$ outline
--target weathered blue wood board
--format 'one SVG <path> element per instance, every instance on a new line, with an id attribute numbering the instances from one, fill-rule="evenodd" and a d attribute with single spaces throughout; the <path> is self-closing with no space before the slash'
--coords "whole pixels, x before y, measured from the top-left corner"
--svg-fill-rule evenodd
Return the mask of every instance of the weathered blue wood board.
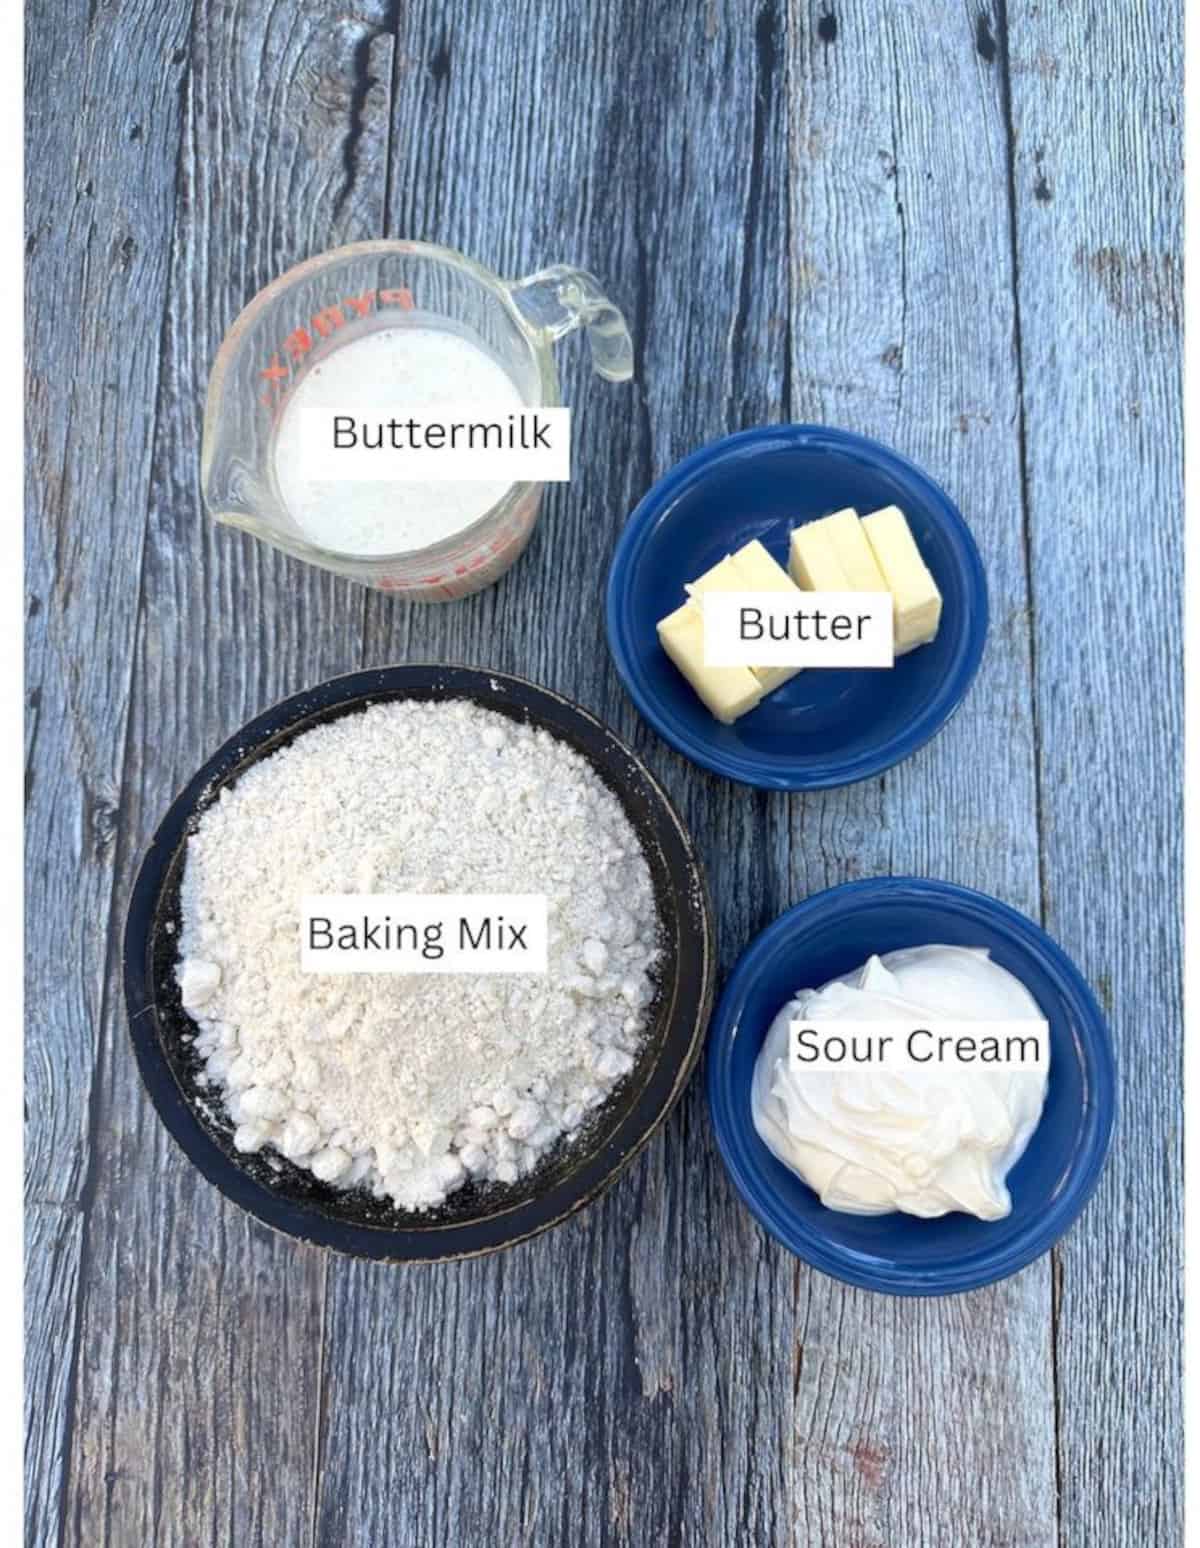
<path id="1" fill-rule="evenodd" d="M 1013 108 L 1014 212 L 1023 384 L 1021 424 L 1038 740 L 1043 920 L 1090 978 L 1111 1017 L 1121 1074 L 1119 1139 L 1093 1205 L 1055 1253 L 1054 1343 L 1060 1406 L 1058 1459 L 1063 1535 L 1071 1542 L 1103 1541 L 1117 1519 L 1131 1542 L 1175 1542 L 1182 1532 L 1179 1433 L 1181 1321 L 1177 1244 L 1181 1227 L 1182 945 L 1180 925 L 1182 724 L 1182 191 L 1181 36 L 1158 12 L 1139 5 L 1074 4 L 1065 20 L 1025 0 L 1011 8 L 1007 49 Z"/>
<path id="2" fill-rule="evenodd" d="M 28 1528 L 31 1542 L 55 1542 L 60 1534 L 75 1400 L 83 1243 L 96 1174 L 96 1081 L 101 1022 L 107 1006 L 106 955 L 122 901 L 114 895 L 114 865 L 120 837 L 134 638 L 144 546 L 171 230 L 175 216 L 174 164 L 180 126 L 179 90 L 191 8 L 181 0 L 142 0 L 115 11 L 97 8 L 85 29 L 75 6 L 50 0 L 31 23 L 28 55 L 27 260 L 27 703 L 26 744 L 28 932 L 26 1083 L 27 1315 Z"/>
<path id="3" fill-rule="evenodd" d="M 511 1544 L 1127 1545 L 1177 1540 L 1179 1183 L 1180 6 L 843 0 L 727 0 L 652 9 L 614 0 L 359 0 L 346 14 L 292 0 L 71 7 L 54 0 L 29 22 L 29 1122 L 28 1543 L 195 1548 Z M 1057 1252 L 1000 1287 L 944 1302 L 908 1303 L 852 1292 L 798 1264 L 751 1222 L 716 1161 L 699 1084 L 612 1192 L 564 1227 L 495 1259 L 412 1272 L 330 1258 L 259 1229 L 194 1174 L 160 1129 L 131 1063 L 116 972 L 120 925 L 139 851 L 178 785 L 225 735 L 280 696 L 363 663 L 446 658 L 516 670 L 573 695 L 633 742 L 679 803 L 709 868 L 726 968 L 751 935 L 798 897 L 851 876 L 916 871 L 981 886 L 1047 922 L 1110 1006 L 1123 1074 L 1123 1131 L 1098 1199 Z M 290 263 L 335 244 L 382 233 L 447 242 L 512 275 L 558 259 L 586 263 L 624 305 L 636 338 L 637 382 L 610 388 L 569 345 L 560 366 L 576 416 L 576 483 L 553 490 L 531 551 L 494 590 L 447 608 L 417 608 L 332 580 L 207 523 L 197 490 L 200 413 L 212 352 L 243 302 Z M 789 418 L 839 422 L 894 443 L 950 488 L 977 534 L 987 563 L 994 626 L 980 680 L 942 737 L 880 781 L 814 797 L 766 797 L 704 775 L 669 750 L 637 719 L 606 657 L 600 596 L 616 532 L 647 484 L 693 446 L 746 425 Z"/>
<path id="4" fill-rule="evenodd" d="M 1019 371 L 1014 335 L 1004 98 L 960 13 L 943 8 L 857 4 L 838 6 L 836 39 L 823 40 L 817 6 L 793 16 L 791 110 L 792 414 L 798 419 L 847 424 L 896 446 L 945 484 L 978 537 L 987 572 L 993 619 L 987 652 L 967 706 L 932 744 L 875 783 L 796 803 L 789 815 L 794 898 L 855 875 L 888 873 L 940 876 L 984 889 L 1036 916 L 1039 902 L 1036 782 L 1017 423 Z M 798 1542 L 815 1513 L 831 1543 L 852 1524 L 865 1543 L 995 1542 L 1056 1545 L 1054 1377 L 1046 1357 L 1051 1311 L 1050 1264 L 1045 1259 L 1007 1283 L 960 1299 L 896 1308 L 869 1294 L 848 1294 L 819 1275 L 803 1275 L 799 1289 L 805 1333 L 796 1418 L 796 1447 L 805 1488 L 796 1505 Z"/>

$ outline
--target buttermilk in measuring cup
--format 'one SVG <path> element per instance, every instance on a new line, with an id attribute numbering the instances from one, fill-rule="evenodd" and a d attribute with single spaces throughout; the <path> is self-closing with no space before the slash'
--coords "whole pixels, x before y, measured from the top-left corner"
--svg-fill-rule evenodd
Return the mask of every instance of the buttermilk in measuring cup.
<path id="1" fill-rule="evenodd" d="M 273 469 L 280 498 L 306 539 L 324 549 L 361 556 L 394 555 L 420 550 L 441 542 L 472 525 L 503 497 L 510 486 L 506 481 L 426 481 L 386 482 L 312 481 L 304 473 L 305 410 L 344 414 L 350 404 L 361 420 L 386 422 L 392 418 L 441 419 L 474 406 L 494 412 L 521 411 L 524 404 L 516 383 L 494 357 L 463 335 L 415 322 L 376 328 L 337 348 L 309 370 L 294 387 L 285 406 L 274 438 Z"/>

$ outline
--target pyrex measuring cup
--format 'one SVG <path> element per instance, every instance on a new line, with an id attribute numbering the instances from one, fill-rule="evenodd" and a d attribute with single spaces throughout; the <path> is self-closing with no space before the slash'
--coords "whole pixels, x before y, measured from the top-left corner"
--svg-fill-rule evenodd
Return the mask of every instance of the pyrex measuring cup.
<path id="1" fill-rule="evenodd" d="M 426 548 L 389 555 L 345 553 L 323 548 L 306 537 L 280 497 L 274 467 L 274 439 L 283 408 L 299 380 L 331 353 L 376 328 L 418 324 L 464 334 L 488 350 L 510 374 L 528 408 L 558 406 L 562 400 L 551 345 L 580 326 L 587 329 L 595 371 L 609 381 L 625 381 L 632 375 L 632 345 L 624 319 L 588 272 L 556 265 L 516 281 L 505 280 L 453 250 L 413 241 L 375 240 L 334 249 L 297 265 L 261 291 L 239 315 L 218 352 L 208 387 L 202 441 L 202 488 L 205 502 L 214 519 L 242 529 L 292 555 L 371 586 L 424 601 L 451 600 L 492 584 L 519 556 L 531 536 L 540 508 L 542 484 L 516 483 L 471 525 Z"/>

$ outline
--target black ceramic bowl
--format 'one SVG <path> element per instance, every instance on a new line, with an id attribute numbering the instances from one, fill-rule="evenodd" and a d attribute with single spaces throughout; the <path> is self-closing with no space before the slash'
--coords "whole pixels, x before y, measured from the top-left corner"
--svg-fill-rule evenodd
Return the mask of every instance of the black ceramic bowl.
<path id="1" fill-rule="evenodd" d="M 124 942 L 125 990 L 131 1035 L 143 1080 L 163 1122 L 195 1166 L 228 1197 L 266 1223 L 297 1238 L 367 1258 L 390 1260 L 442 1260 L 474 1255 L 514 1244 L 561 1221 L 599 1195 L 655 1131 L 678 1098 L 697 1061 L 712 1005 L 716 947 L 705 881 L 687 833 L 664 792 L 628 748 L 590 714 L 563 697 L 516 677 L 463 667 L 413 664 L 346 675 L 286 700 L 249 723 L 207 762 L 173 803 L 143 858 L 131 900 Z M 406 1213 L 363 1192 L 335 1190 L 271 1151 L 245 1156 L 232 1147 L 232 1124 L 199 1093 L 201 1062 L 191 1047 L 194 1025 L 182 1007 L 174 975 L 180 915 L 179 894 L 187 837 L 204 809 L 248 767 L 314 726 L 384 700 L 435 700 L 466 699 L 514 719 L 540 726 L 581 753 L 618 798 L 640 839 L 653 880 L 662 933 L 662 952 L 646 1045 L 637 1066 L 579 1134 L 559 1144 L 534 1172 L 514 1185 L 468 1184 L 428 1214 Z"/>

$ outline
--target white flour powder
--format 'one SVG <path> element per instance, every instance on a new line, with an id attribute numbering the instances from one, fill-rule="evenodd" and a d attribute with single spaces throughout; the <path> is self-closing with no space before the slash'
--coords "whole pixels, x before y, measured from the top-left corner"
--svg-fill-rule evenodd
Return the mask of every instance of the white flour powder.
<path id="1" fill-rule="evenodd" d="M 389 703 L 320 726 L 245 772 L 202 817 L 186 853 L 178 977 L 184 1004 L 199 1028 L 195 1045 L 235 1127 L 235 1144 L 245 1152 L 269 1146 L 338 1187 L 363 1186 L 409 1210 L 434 1207 L 470 1178 L 508 1183 L 529 1172 L 562 1135 L 571 1133 L 631 1069 L 644 1032 L 656 951 L 657 923 L 650 876 L 637 839 L 617 800 L 578 754 L 547 734 L 460 700 L 441 704 Z M 545 893 L 549 906 L 548 973 L 492 975 L 313 974 L 300 972 L 300 900 L 316 893 Z"/>

